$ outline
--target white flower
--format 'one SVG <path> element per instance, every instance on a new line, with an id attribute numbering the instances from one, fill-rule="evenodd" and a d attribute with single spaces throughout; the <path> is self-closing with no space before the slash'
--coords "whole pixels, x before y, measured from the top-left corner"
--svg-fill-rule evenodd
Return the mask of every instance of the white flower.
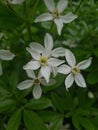
<path id="1" fill-rule="evenodd" d="M 66 15 L 62 16 L 62 12 L 67 8 L 68 2 L 67 0 L 59 0 L 59 1 L 57 5 L 56 7 L 54 1 L 55 0 L 44 0 L 45 4 L 47 7 L 49 11 L 49 13 L 44 13 L 39 16 L 35 19 L 35 22 L 41 22 L 46 21 L 53 20 L 57 27 L 58 34 L 60 35 L 63 27 L 64 22 L 65 24 L 68 23 L 72 22 L 73 20 L 77 18 L 78 17 L 71 12 L 67 13 Z"/>
<path id="2" fill-rule="evenodd" d="M 18 84 L 17 88 L 20 90 L 24 90 L 29 88 L 33 86 L 34 86 L 32 93 L 35 99 L 39 99 L 41 97 L 42 93 L 41 84 L 46 86 L 49 85 L 47 86 L 51 85 L 50 86 L 54 84 L 55 84 L 55 80 L 51 79 L 47 85 L 46 81 L 42 78 L 42 76 L 39 72 L 38 76 L 36 76 L 33 70 L 26 70 L 28 77 L 32 79 L 30 79 L 26 80 Z"/>
<path id="3" fill-rule="evenodd" d="M 9 0 L 9 3 L 12 4 L 21 4 L 26 0 Z"/>
<path id="4" fill-rule="evenodd" d="M 55 76 L 56 72 L 56 67 L 62 64 L 63 62 L 64 64 L 64 60 L 61 60 L 57 59 L 57 57 L 62 56 L 64 56 L 65 49 L 61 47 L 55 48 L 57 49 L 52 50 L 53 46 L 53 41 L 52 36 L 47 33 L 45 36 L 44 41 L 45 46 L 44 48 L 41 44 L 37 43 L 32 43 L 28 46 L 30 46 L 30 48 L 27 48 L 27 50 L 31 55 L 34 58 L 23 67 L 26 71 L 27 69 L 36 70 L 40 68 L 40 72 L 43 77 L 44 77 L 48 84 L 50 76 L 50 75 L 52 72 Z"/>
<path id="5" fill-rule="evenodd" d="M 0 49 L 0 60 L 12 60 L 13 59 L 15 55 L 8 50 Z M 2 70 L 2 66 L 0 61 L 0 75 L 2 75 L 3 71 Z"/>
<path id="6" fill-rule="evenodd" d="M 69 65 L 64 64 L 62 65 L 58 68 L 58 72 L 64 74 L 68 74 L 68 75 L 65 80 L 65 83 L 66 89 L 70 88 L 74 81 L 75 81 L 78 86 L 82 87 L 86 87 L 86 83 L 84 78 L 83 77 L 81 73 L 81 70 L 83 70 L 89 67 L 91 63 L 92 59 L 91 56 L 89 59 L 81 61 L 81 62 L 76 65 L 76 60 L 74 55 L 70 50 L 66 49 L 65 52 L 66 61 L 67 61 Z"/>

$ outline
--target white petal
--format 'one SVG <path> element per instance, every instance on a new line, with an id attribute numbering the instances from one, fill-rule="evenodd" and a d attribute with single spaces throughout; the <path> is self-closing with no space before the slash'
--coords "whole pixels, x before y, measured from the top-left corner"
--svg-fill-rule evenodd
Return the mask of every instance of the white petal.
<path id="1" fill-rule="evenodd" d="M 58 8 L 60 12 L 63 12 L 66 7 L 67 7 L 68 3 L 68 1 L 66 0 L 59 0 L 58 4 L 57 5 L 57 10 Z"/>
<path id="2" fill-rule="evenodd" d="M 58 72 L 63 74 L 67 74 L 71 72 L 71 68 L 67 65 L 64 64 L 59 67 L 58 68 Z"/>
<path id="3" fill-rule="evenodd" d="M 51 13 L 55 8 L 55 5 L 54 0 L 44 0 L 46 6 Z"/>
<path id="4" fill-rule="evenodd" d="M 37 50 L 36 52 L 36 49 L 32 49 L 27 47 L 26 50 L 30 53 L 33 58 L 33 59 L 38 60 L 39 60 L 41 55 L 40 54 Z"/>
<path id="5" fill-rule="evenodd" d="M 44 48 L 40 43 L 32 42 L 31 44 L 30 42 L 30 46 L 29 44 L 30 48 L 31 48 L 36 50 L 37 52 L 42 53 Z"/>
<path id="6" fill-rule="evenodd" d="M 55 66 L 56 67 L 65 62 L 64 60 L 60 60 L 55 58 L 51 58 L 48 60 L 48 64 L 51 66 Z"/>
<path id="7" fill-rule="evenodd" d="M 40 85 L 38 84 L 36 84 L 33 89 L 33 95 L 35 99 L 39 99 L 40 98 L 42 94 L 42 90 Z"/>
<path id="8" fill-rule="evenodd" d="M 54 78 L 56 76 L 58 72 L 58 68 L 54 66 L 51 66 L 51 73 L 53 73 Z"/>
<path id="9" fill-rule="evenodd" d="M 68 91 L 68 87 L 69 89 L 72 85 L 74 81 L 74 77 L 72 73 L 68 75 L 65 80 L 65 86 Z"/>
<path id="10" fill-rule="evenodd" d="M 76 62 L 76 60 L 74 55 L 70 50 L 66 49 L 65 52 L 65 56 L 68 63 L 71 67 L 75 66 Z"/>
<path id="11" fill-rule="evenodd" d="M 44 13 L 42 14 L 36 18 L 34 22 L 42 22 L 52 20 L 53 18 L 52 14 L 48 13 Z"/>
<path id="12" fill-rule="evenodd" d="M 78 86 L 82 87 L 86 87 L 86 83 L 85 80 L 81 74 L 80 73 L 76 75 L 75 76 L 75 81 Z"/>
<path id="13" fill-rule="evenodd" d="M 61 33 L 63 26 L 63 21 L 62 20 L 58 18 L 59 19 L 54 19 L 54 21 L 57 27 L 58 34 L 61 35 Z"/>
<path id="14" fill-rule="evenodd" d="M 26 74 L 27 72 L 28 77 L 36 79 L 34 78 L 36 78 L 35 74 L 33 70 L 26 70 Z"/>
<path id="15" fill-rule="evenodd" d="M 20 90 L 22 90 L 30 88 L 33 84 L 33 80 L 26 80 L 18 84 L 17 88 Z"/>
<path id="16" fill-rule="evenodd" d="M 59 47 L 55 49 L 52 51 L 52 56 L 57 57 L 66 55 L 65 54 L 65 49 L 63 47 Z"/>
<path id="17" fill-rule="evenodd" d="M 1 62 L 0 63 L 0 77 L 3 73 Z"/>
<path id="18" fill-rule="evenodd" d="M 51 50 L 52 50 L 53 46 L 53 39 L 51 35 L 47 33 L 46 34 L 44 39 L 45 47 L 46 49 Z"/>
<path id="19" fill-rule="evenodd" d="M 77 15 L 74 15 L 74 14 L 70 12 L 69 14 L 68 12 L 68 14 L 64 16 L 60 16 L 61 20 L 62 18 L 63 23 L 69 23 L 76 19 L 77 17 Z"/>
<path id="20" fill-rule="evenodd" d="M 42 85 L 47 86 L 51 86 L 55 84 L 56 82 L 56 80 L 54 79 L 50 79 L 48 84 L 45 79 L 42 79 L 41 81 Z"/>
<path id="21" fill-rule="evenodd" d="M 42 66 L 40 71 L 42 76 L 44 77 L 47 83 L 49 82 L 50 74 L 50 68 L 47 66 Z"/>
<path id="22" fill-rule="evenodd" d="M 91 56 L 89 59 L 82 61 L 76 65 L 78 66 L 80 70 L 83 70 L 87 68 L 91 65 L 92 60 Z"/>
<path id="23" fill-rule="evenodd" d="M 13 59 L 15 55 L 8 50 L 0 49 L 0 59 L 3 60 L 12 60 Z"/>
<path id="24" fill-rule="evenodd" d="M 25 66 L 23 66 L 24 71 L 25 70 L 29 69 L 36 70 L 40 67 L 40 63 L 37 61 L 32 61 L 28 62 Z"/>

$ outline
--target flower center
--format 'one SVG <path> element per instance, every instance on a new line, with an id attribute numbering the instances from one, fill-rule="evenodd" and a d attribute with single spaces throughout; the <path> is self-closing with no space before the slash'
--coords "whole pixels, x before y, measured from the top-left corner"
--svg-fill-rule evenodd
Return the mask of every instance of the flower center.
<path id="1" fill-rule="evenodd" d="M 75 65 L 72 69 L 72 73 L 75 74 L 76 74 L 80 73 L 80 69 L 76 66 Z"/>
<path id="2" fill-rule="evenodd" d="M 41 65 L 44 65 L 42 66 L 47 65 L 47 57 L 43 56 L 42 57 L 41 55 L 40 60 Z"/>
<path id="3" fill-rule="evenodd" d="M 40 79 L 36 78 L 34 81 L 34 84 L 40 84 Z"/>
<path id="4" fill-rule="evenodd" d="M 61 14 L 59 10 L 56 8 L 55 8 L 52 13 L 54 19 L 55 18 L 59 18 Z"/>

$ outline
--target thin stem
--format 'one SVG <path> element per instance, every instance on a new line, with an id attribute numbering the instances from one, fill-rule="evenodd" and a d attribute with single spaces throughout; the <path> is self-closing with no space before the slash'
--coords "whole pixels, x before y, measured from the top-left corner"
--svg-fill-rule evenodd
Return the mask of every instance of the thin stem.
<path id="1" fill-rule="evenodd" d="M 78 6 L 74 12 L 75 14 L 77 12 L 84 1 L 85 0 L 81 0 L 81 1 Z"/>
<path id="2" fill-rule="evenodd" d="M 26 25 L 28 33 L 28 34 L 31 42 L 32 40 L 32 35 L 30 25 L 30 23 L 27 12 L 26 2 L 23 3 L 24 14 L 26 19 L 25 20 Z"/>
<path id="3" fill-rule="evenodd" d="M 39 0 L 37 0 L 32 10 L 33 14 L 39 2 Z"/>

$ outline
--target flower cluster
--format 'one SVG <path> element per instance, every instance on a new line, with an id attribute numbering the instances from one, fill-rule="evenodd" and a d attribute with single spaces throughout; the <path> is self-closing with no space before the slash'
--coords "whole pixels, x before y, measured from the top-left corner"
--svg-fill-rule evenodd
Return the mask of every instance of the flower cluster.
<path id="1" fill-rule="evenodd" d="M 76 60 L 74 54 L 69 50 L 62 47 L 60 47 L 53 49 L 53 39 L 51 35 L 47 33 L 46 34 L 44 40 L 44 46 L 41 45 L 41 44 L 33 42 L 26 48 L 29 53 L 31 54 L 32 58 L 32 60 L 28 62 L 24 67 L 23 65 L 23 69 L 27 71 L 28 77 L 32 78 L 32 80 L 26 80 L 22 82 L 18 85 L 18 89 L 22 90 L 32 87 L 30 86 L 34 86 L 33 91 L 33 95 L 35 99 L 36 99 L 40 98 L 42 93 L 41 84 L 46 86 L 51 84 L 52 85 L 55 83 L 53 79 L 52 81 L 50 78 L 52 73 L 54 77 L 59 73 L 65 74 L 65 75 L 69 74 L 68 75 L 65 80 L 65 85 L 66 89 L 70 88 L 75 80 L 76 84 L 81 87 L 86 87 L 86 83 L 85 80 L 81 74 L 81 71 L 79 70 L 83 70 L 89 67 L 91 63 L 92 58 L 91 57 L 88 59 L 81 62 L 76 65 Z M 68 65 L 65 64 L 65 60 L 60 60 L 59 58 L 65 56 L 66 60 L 68 63 Z M 39 75 L 35 76 L 34 71 Z M 44 80 L 44 84 L 43 82 Z"/>
<path id="2" fill-rule="evenodd" d="M 23 67 L 27 74 L 30 79 L 24 81 L 18 84 L 17 88 L 20 90 L 22 90 L 30 88 L 33 86 L 33 90 L 32 93 L 35 99 L 36 99 L 40 98 L 42 94 L 42 90 L 41 86 L 44 85 L 44 86 L 56 84 L 54 79 L 57 75 L 59 73 L 63 74 L 68 75 L 65 80 L 65 86 L 67 90 L 71 87 L 74 81 L 80 87 L 86 87 L 86 83 L 81 73 L 81 70 L 83 70 L 89 67 L 91 63 L 92 59 L 91 57 L 87 59 L 80 62 L 81 63 L 76 64 L 76 60 L 74 54 L 69 50 L 62 47 L 54 48 L 53 44 L 54 45 L 52 36 L 48 33 L 46 33 L 44 39 L 44 45 L 40 44 L 41 43 L 34 42 L 30 43 L 28 48 L 27 46 L 26 50 L 31 54 L 32 59 L 25 65 Z M 59 0 L 59 1 L 56 5 L 54 1 L 55 0 L 44 0 L 44 2 L 49 11 L 48 13 L 44 13 L 37 17 L 34 22 L 41 22 L 48 21 L 52 20 L 55 24 L 56 25 L 58 34 L 61 35 L 62 29 L 64 25 L 64 24 L 69 23 L 76 19 L 77 17 L 77 15 L 76 15 L 71 12 L 67 13 L 68 14 L 62 15 L 62 14 L 67 7 L 68 5 L 68 1 L 66 0 Z M 0 52 L 0 59 L 3 60 L 12 60 L 15 55 L 10 52 L 9 50 L 5 50 L 1 49 Z M 19 4 L 21 5 L 26 0 L 8 0 L 10 4 Z M 1 63 L 0 64 L 0 75 L 2 74 L 2 70 Z M 62 56 L 62 60 L 61 58 Z M 64 58 L 65 56 L 65 60 Z"/>

